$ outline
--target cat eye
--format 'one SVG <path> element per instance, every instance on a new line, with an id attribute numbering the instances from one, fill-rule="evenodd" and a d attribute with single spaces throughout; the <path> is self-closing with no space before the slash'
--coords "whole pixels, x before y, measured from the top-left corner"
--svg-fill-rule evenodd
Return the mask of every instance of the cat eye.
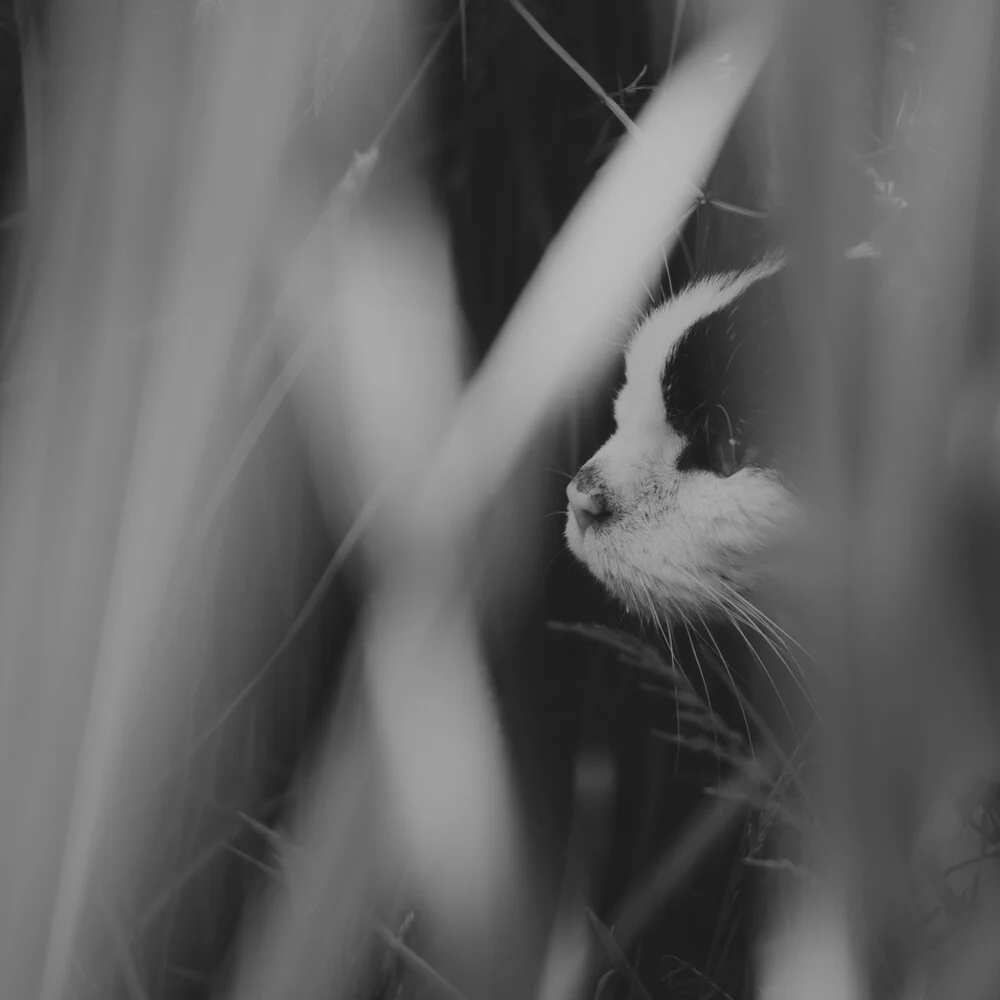
<path id="1" fill-rule="evenodd" d="M 711 461 L 712 469 L 718 476 L 729 477 L 741 469 L 746 463 L 748 459 L 748 451 L 744 444 L 731 432 L 727 430 L 716 434 L 711 444 Z"/>
<path id="2" fill-rule="evenodd" d="M 723 478 L 728 478 L 748 465 L 756 463 L 760 457 L 760 450 L 752 444 L 748 445 L 726 419 L 702 428 L 683 448 L 675 463 L 679 472 L 698 470 L 708 472 Z"/>

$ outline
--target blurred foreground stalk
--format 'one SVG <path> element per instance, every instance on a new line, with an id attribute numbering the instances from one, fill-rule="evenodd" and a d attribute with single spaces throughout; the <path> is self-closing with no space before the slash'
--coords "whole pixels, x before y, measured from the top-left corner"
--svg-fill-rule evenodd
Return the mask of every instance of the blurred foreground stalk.
<path id="1" fill-rule="evenodd" d="M 998 513 L 996 420 L 1000 405 L 997 363 L 996 218 L 992 189 L 997 173 L 997 41 L 995 4 L 970 0 L 948 7 L 922 2 L 902 6 L 892 32 L 884 33 L 882 4 L 792 4 L 783 52 L 790 82 L 787 157 L 791 242 L 804 263 L 795 301 L 811 408 L 802 416 L 809 450 L 814 642 L 834 702 L 826 737 L 826 805 L 834 849 L 823 858 L 830 888 L 776 915 L 779 943 L 768 955 L 769 998 L 899 996 L 928 982 L 933 996 L 977 996 L 995 992 L 1000 976 L 995 950 L 981 945 L 1000 929 L 996 886 L 970 908 L 952 953 L 927 954 L 917 922 L 915 851 L 925 825 L 958 795 L 982 792 L 982 782 L 996 773 L 997 665 Z M 887 152 L 886 174 L 898 183 L 908 207 L 882 241 L 880 262 L 861 280 L 839 261 L 850 238 L 849 221 L 871 216 L 872 192 L 851 188 L 845 150 L 857 149 L 859 136 L 886 134 L 886 116 L 897 113 L 888 83 L 890 58 L 896 45 L 910 45 L 923 99 L 912 135 Z"/>
<path id="2" fill-rule="evenodd" d="M 287 123 L 296 94 L 314 1 L 230 3 L 200 32 L 162 3 L 55 4 L 40 188 L 30 209 L 27 245 L 34 272 L 4 389 L 0 453 L 0 997 L 54 1000 L 91 988 L 105 997 L 120 977 L 138 987 L 129 956 L 131 928 L 120 907 L 142 871 L 144 838 L 154 836 L 150 803 L 163 805 L 149 785 L 164 771 L 179 736 L 185 698 L 209 666 L 209 635 L 182 641 L 177 587 L 201 560 L 203 540 L 195 537 L 194 512 L 208 485 L 210 444 L 231 431 L 235 411 L 222 390 L 237 351 L 236 336 Z M 197 571 L 211 577 L 210 558 Z"/>

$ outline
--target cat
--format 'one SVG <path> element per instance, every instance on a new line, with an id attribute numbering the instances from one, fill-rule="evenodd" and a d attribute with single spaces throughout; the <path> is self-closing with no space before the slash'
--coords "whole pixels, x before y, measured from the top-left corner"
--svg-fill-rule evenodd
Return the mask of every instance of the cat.
<path id="1" fill-rule="evenodd" d="M 640 618 L 697 627 L 711 618 L 760 625 L 771 634 L 760 633 L 778 656 L 790 652 L 779 630 L 753 603 L 757 591 L 787 569 L 775 555 L 795 531 L 801 511 L 794 484 L 790 423 L 799 403 L 788 391 L 792 375 L 790 331 L 782 284 L 788 270 L 785 256 L 775 251 L 745 270 L 715 274 L 696 281 L 641 320 L 626 347 L 625 380 L 614 402 L 615 430 L 568 484 L 565 536 L 569 549 L 610 592 Z M 945 873 L 954 892 L 964 891 L 975 880 L 969 862 L 981 848 L 981 830 L 962 821 L 949 799 L 930 809 L 911 848 L 928 864 Z M 846 260 L 860 262 L 862 280 L 872 272 L 866 262 L 880 255 L 868 244 L 860 244 L 845 253 Z M 917 880 L 919 891 L 930 898 L 933 887 Z M 986 805 L 972 801 L 981 819 Z"/>
<path id="2" fill-rule="evenodd" d="M 703 277 L 651 312 L 641 322 L 627 345 L 624 384 L 614 402 L 615 431 L 568 483 L 565 536 L 569 549 L 614 596 L 642 618 L 715 617 L 745 600 L 774 569 L 770 555 L 776 542 L 790 527 L 797 513 L 794 492 L 783 469 L 789 413 L 787 324 L 780 281 L 785 265 L 784 255 L 772 251 L 746 270 Z"/>

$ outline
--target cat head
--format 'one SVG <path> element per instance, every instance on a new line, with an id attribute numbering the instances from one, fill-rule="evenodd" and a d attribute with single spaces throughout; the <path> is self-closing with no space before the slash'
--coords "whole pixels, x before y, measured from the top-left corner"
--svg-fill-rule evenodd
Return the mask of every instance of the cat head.
<path id="1" fill-rule="evenodd" d="M 624 383 L 614 405 L 616 430 L 569 483 L 565 535 L 570 549 L 608 589 L 630 609 L 644 616 L 705 616 L 737 603 L 769 574 L 772 545 L 788 528 L 798 508 L 781 471 L 781 431 L 785 417 L 788 346 L 780 282 L 783 259 L 771 256 L 747 271 L 704 278 L 648 315 L 635 332 L 627 348 Z"/>

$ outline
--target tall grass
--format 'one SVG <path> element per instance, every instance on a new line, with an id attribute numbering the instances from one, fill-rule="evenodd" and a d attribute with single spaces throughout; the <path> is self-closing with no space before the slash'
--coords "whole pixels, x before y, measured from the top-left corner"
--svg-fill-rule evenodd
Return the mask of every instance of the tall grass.
<path id="1" fill-rule="evenodd" d="M 460 32 L 464 72 L 476 73 L 465 34 L 491 22 L 463 6 L 431 24 L 420 8 L 363 0 L 121 5 L 101 0 L 89 6 L 54 4 L 44 46 L 31 34 L 29 79 L 28 197 L 0 410 L 0 998 L 490 996 L 727 995 L 707 972 L 670 953 L 660 982 L 637 960 L 649 922 L 716 844 L 745 824 L 733 865 L 761 872 L 765 895 L 748 919 L 755 972 L 735 979 L 769 997 L 984 996 L 997 986 L 995 886 L 979 875 L 996 851 L 993 670 L 997 387 L 993 341 L 995 12 L 985 0 L 909 4 L 874 32 L 889 8 L 871 3 L 754 4 L 709 18 L 686 52 L 677 43 L 686 5 L 676 5 L 666 76 L 634 119 L 545 23 L 544 10 L 511 0 L 510 16 L 618 122 L 623 135 L 553 241 L 485 357 L 472 373 L 448 226 L 422 174 L 401 151 L 433 127 L 426 82 L 444 46 Z M 714 759 L 718 780 L 662 856 L 604 913 L 593 900 L 614 785 L 605 761 L 581 756 L 565 854 L 549 873 L 494 692 L 484 620 L 538 570 L 532 524 L 503 512 L 512 492 L 534 497 L 533 443 L 579 398 L 600 389 L 626 327 L 696 209 L 770 227 L 802 261 L 792 299 L 804 374 L 802 491 L 808 523 L 791 577 L 801 586 L 768 608 L 812 654 L 806 670 L 820 717 L 795 720 L 813 737 L 787 746 L 750 701 L 738 733 L 673 661 L 616 631 L 576 628 L 578 642 L 610 645 L 621 664 L 671 688 L 678 710 L 674 744 Z M 708 175 L 770 52 L 765 119 L 745 111 L 774 159 L 750 167 L 779 180 L 778 211 L 713 192 Z M 839 261 L 860 228 L 880 253 L 870 282 L 849 282 Z M 894 75 L 902 51 L 919 85 L 918 108 L 904 115 Z M 726 952 L 733 920 L 720 910 L 712 953 Z"/>

